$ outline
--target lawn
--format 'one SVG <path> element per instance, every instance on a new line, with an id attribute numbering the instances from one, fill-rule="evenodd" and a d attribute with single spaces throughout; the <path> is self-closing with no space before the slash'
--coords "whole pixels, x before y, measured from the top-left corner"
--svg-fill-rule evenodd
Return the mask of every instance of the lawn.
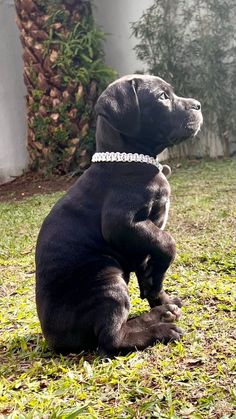
<path id="1" fill-rule="evenodd" d="M 172 204 L 167 228 L 177 241 L 178 255 L 167 276 L 166 287 L 169 291 L 182 297 L 184 301 L 183 313 L 179 324 L 185 331 L 185 336 L 180 342 L 167 345 L 158 344 L 146 350 L 110 360 L 101 360 L 93 353 L 85 353 L 63 357 L 50 352 L 42 336 L 36 313 L 34 295 L 34 251 L 36 238 L 42 221 L 55 201 L 61 196 L 62 192 L 34 196 L 21 201 L 0 203 L 1 234 L 0 239 L 0 318 L 1 325 L 0 346 L 0 418 L 141 418 L 213 418 L 236 418 L 236 289 L 235 285 L 236 251 L 236 160 L 185 162 L 181 167 L 175 168 L 170 181 L 172 188 Z M 136 280 L 132 278 L 130 289 L 133 316 L 148 309 L 146 302 L 140 300 Z"/>

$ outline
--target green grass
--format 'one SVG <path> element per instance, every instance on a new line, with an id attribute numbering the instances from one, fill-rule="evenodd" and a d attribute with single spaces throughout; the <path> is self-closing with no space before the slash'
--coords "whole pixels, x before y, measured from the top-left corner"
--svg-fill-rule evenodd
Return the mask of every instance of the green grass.
<path id="1" fill-rule="evenodd" d="M 1 325 L 0 348 L 0 418 L 15 418 L 172 418 L 224 418 L 236 418 L 236 323 L 235 319 L 236 217 L 236 160 L 209 162 L 193 162 L 175 170 L 170 180 L 172 188 L 172 205 L 167 229 L 175 237 L 178 248 L 178 255 L 168 274 L 165 288 L 184 299 L 183 315 L 180 324 L 186 333 L 182 341 L 165 346 L 158 344 L 144 351 L 107 361 L 101 360 L 94 354 L 87 353 L 62 357 L 50 352 L 42 336 L 36 314 L 34 296 L 34 248 L 39 226 L 51 207 L 62 194 L 41 195 L 19 202 L 0 204 L 1 229 L 0 246 L 1 251 L 0 266 L 0 321 Z M 146 302 L 140 300 L 135 278 L 130 283 L 132 314 L 141 313 L 148 308 Z"/>

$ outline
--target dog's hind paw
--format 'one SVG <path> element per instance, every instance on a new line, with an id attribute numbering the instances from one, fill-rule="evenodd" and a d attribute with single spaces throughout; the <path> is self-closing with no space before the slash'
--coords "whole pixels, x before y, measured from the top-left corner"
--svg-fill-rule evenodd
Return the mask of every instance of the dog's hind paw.
<path id="1" fill-rule="evenodd" d="M 183 330 L 174 324 L 166 323 L 162 322 L 164 323 L 159 323 L 158 325 L 154 326 L 150 329 L 150 332 L 155 336 L 156 342 L 161 342 L 165 344 L 169 342 L 176 341 L 180 340 L 183 336 L 184 334 Z"/>

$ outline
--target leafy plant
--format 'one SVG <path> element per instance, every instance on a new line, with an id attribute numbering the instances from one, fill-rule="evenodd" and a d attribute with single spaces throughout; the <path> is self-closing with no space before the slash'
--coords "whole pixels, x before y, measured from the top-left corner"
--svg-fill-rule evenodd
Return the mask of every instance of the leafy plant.
<path id="1" fill-rule="evenodd" d="M 53 68 L 57 68 L 62 75 L 62 82 L 66 86 L 68 82 L 88 84 L 91 79 L 97 79 L 101 84 L 101 88 L 104 88 L 110 80 L 114 77 L 115 73 L 112 69 L 104 65 L 102 49 L 104 38 L 104 33 L 99 30 L 96 26 L 92 17 L 93 16 L 86 16 L 69 28 L 67 32 L 57 32 L 57 30 L 52 28 L 50 30 L 50 35 L 49 39 L 45 41 L 45 56 L 52 52 L 55 45 L 57 52 L 57 57 L 53 66 Z M 54 22 L 56 17 L 61 16 L 67 12 L 57 11 L 47 21 L 46 26 L 50 26 L 51 22 Z"/>

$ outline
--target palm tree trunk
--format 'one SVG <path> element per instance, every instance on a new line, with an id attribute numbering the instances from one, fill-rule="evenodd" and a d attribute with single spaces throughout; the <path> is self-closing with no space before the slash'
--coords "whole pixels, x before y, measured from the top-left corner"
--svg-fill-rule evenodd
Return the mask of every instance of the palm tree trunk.
<path id="1" fill-rule="evenodd" d="M 17 24 L 20 30 L 20 38 L 23 46 L 24 72 L 24 79 L 27 89 L 28 147 L 29 151 L 31 168 L 44 172 L 64 173 L 75 170 L 82 171 L 88 167 L 94 146 L 94 116 L 93 107 L 101 88 L 99 84 L 99 78 L 94 77 L 90 69 L 102 57 L 101 46 L 101 33 L 97 32 L 100 43 L 96 40 L 89 1 L 79 0 L 15 0 L 17 15 Z"/>

